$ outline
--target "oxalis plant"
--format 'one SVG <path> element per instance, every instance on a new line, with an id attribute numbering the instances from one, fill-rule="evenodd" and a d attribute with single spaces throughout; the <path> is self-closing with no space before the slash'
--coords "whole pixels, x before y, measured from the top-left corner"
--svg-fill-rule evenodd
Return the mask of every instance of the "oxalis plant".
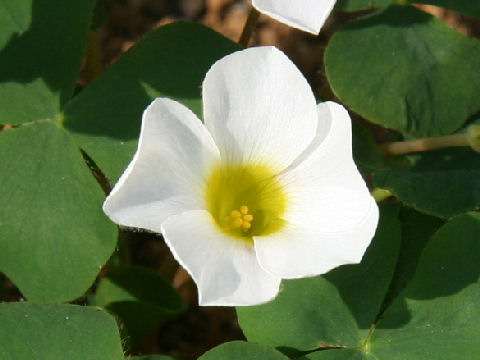
<path id="1" fill-rule="evenodd" d="M 170 283 L 148 268 L 129 266 L 125 237 L 130 230 L 160 233 L 175 258 L 197 284 L 199 306 L 234 306 L 246 341 L 226 342 L 206 352 L 199 359 L 326 360 L 361 359 L 393 360 L 480 359 L 480 154 L 480 95 L 480 43 L 406 1 L 376 0 L 254 0 L 238 44 L 199 24 L 181 22 L 163 26 L 145 36 L 102 75 L 95 65 L 94 0 L 1 0 L 0 5 L 0 270 L 23 296 L 20 301 L 0 302 L 0 360 L 70 360 L 174 359 L 164 355 L 132 356 L 128 350 L 155 328 L 186 311 L 181 296 Z M 330 37 L 324 56 L 325 71 L 332 95 L 315 96 L 301 72 L 282 51 L 274 47 L 247 47 L 260 13 L 316 36 L 331 11 L 352 12 L 351 20 Z M 480 2 L 468 0 L 421 0 L 473 18 L 480 17 Z M 99 77 L 83 89 L 76 85 L 84 58 L 87 77 Z M 387 128 L 391 140 L 379 143 L 373 136 Z"/>

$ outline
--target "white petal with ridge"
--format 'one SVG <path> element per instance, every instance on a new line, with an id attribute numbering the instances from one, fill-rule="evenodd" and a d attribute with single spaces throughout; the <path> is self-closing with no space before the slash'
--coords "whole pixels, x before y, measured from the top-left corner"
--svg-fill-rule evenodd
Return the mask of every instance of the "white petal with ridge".
<path id="1" fill-rule="evenodd" d="M 293 27 L 315 34 L 319 33 L 321 28 L 332 10 L 337 0 L 252 0 L 252 5 L 259 11 L 269 16 L 274 19 Z"/>
<path id="2" fill-rule="evenodd" d="M 199 210 L 187 212 L 170 217 L 162 225 L 162 233 L 173 254 L 179 262 L 191 275 L 198 287 L 200 305 L 244 306 L 264 303 L 274 298 L 278 292 L 281 279 L 265 272 L 258 264 L 253 245 L 243 240 L 233 238 L 222 232 L 207 211 Z"/>
<path id="3" fill-rule="evenodd" d="M 298 69 L 284 54 L 274 47 L 258 47 L 236 52 L 221 59 L 209 70 L 203 83 L 204 117 L 206 126 L 211 133 L 220 151 L 223 160 L 233 164 L 244 163 L 267 163 L 279 171 L 289 165 L 311 142 L 315 133 L 317 124 L 317 113 L 315 99 L 308 83 Z"/>
<path id="4" fill-rule="evenodd" d="M 210 135 L 201 122 L 187 107 L 175 101 L 164 98 L 156 98 L 144 112 L 138 149 L 132 161 L 106 200 L 103 207 L 105 213 L 115 222 L 125 226 L 142 228 L 159 232 L 162 221 L 174 214 L 189 210 L 204 208 L 204 194 L 205 182 L 214 163 L 219 161 L 218 150 Z"/>

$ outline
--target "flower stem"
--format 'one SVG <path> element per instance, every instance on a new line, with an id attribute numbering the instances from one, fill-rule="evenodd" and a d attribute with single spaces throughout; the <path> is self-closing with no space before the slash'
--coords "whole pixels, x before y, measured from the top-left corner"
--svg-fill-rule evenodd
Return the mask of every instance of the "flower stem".
<path id="1" fill-rule="evenodd" d="M 399 155 L 432 150 L 448 147 L 470 146 L 467 133 L 459 133 L 461 134 L 456 134 L 438 137 L 425 138 L 408 141 L 393 142 L 379 145 L 381 152 L 386 155 Z"/>
<path id="2" fill-rule="evenodd" d="M 242 33 L 238 42 L 241 46 L 247 47 L 250 40 L 252 34 L 254 30 L 258 19 L 260 14 L 260 12 L 253 7 L 252 7 L 249 14 L 243 29 Z"/>
<path id="3" fill-rule="evenodd" d="M 94 80 L 102 73 L 102 57 L 98 30 L 93 30 L 88 34 L 87 50 L 85 68 L 86 72 L 87 84 L 91 83 Z"/>

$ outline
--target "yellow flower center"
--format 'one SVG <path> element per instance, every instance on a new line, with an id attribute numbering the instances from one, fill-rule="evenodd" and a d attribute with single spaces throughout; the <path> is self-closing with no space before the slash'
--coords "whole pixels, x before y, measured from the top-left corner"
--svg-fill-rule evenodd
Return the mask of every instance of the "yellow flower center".
<path id="1" fill-rule="evenodd" d="M 276 178 L 274 172 L 266 165 L 246 165 L 232 166 L 218 165 L 213 170 L 207 182 L 206 189 L 206 196 L 207 208 L 211 213 L 220 229 L 224 232 L 250 242 L 253 235 L 266 235 L 277 231 L 285 224 L 282 218 L 287 205 L 287 197 L 284 190 Z"/>

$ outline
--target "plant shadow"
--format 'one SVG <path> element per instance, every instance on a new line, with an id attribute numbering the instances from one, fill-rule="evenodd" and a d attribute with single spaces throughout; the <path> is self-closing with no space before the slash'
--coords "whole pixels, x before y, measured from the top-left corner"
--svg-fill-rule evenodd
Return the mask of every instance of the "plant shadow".
<path id="1" fill-rule="evenodd" d="M 19 32 L 13 32 L 0 52 L 0 83 L 18 83 L 27 84 L 39 79 L 55 94 L 59 93 L 60 101 L 59 108 L 63 107 L 72 96 L 82 61 L 83 47 L 78 46 L 86 35 L 85 28 L 89 27 L 89 4 L 83 4 L 79 2 L 58 2 L 43 0 L 34 0 L 32 3 L 30 19 L 26 19 L 23 12 L 29 12 L 18 5 L 4 5 L 5 12 L 10 15 L 9 19 L 15 24 Z M 21 29 L 29 26 L 26 30 L 20 33 Z"/>

